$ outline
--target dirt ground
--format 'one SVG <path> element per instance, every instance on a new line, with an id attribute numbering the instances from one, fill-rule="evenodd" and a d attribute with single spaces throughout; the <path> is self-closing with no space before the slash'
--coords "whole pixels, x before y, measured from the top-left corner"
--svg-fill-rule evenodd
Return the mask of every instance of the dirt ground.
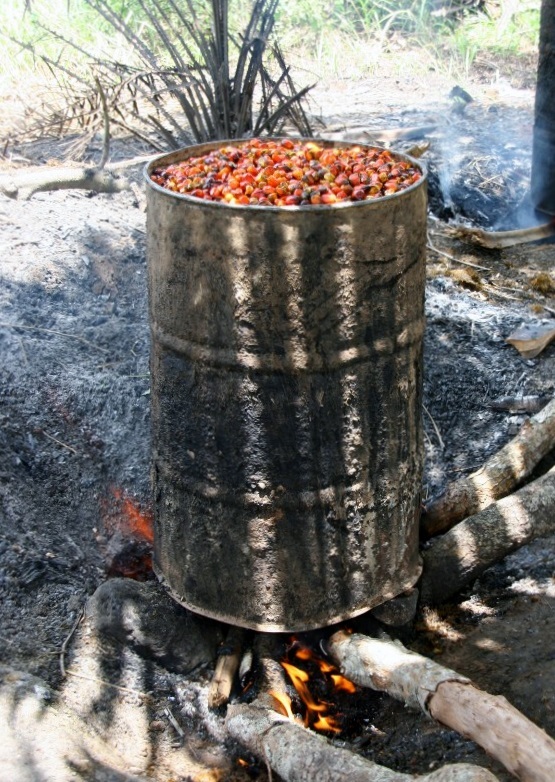
<path id="1" fill-rule="evenodd" d="M 141 197 L 129 191 L 114 195 L 67 191 L 36 194 L 30 201 L 13 201 L 0 195 L 0 313 L 0 664 L 41 678 L 71 706 L 84 697 L 77 678 L 60 677 L 59 654 L 86 600 L 106 578 L 106 509 L 118 504 L 117 491 L 149 509 L 149 334 L 146 285 L 145 218 Z M 519 324 L 555 321 L 555 289 L 537 284 L 539 274 L 555 279 L 555 243 L 548 241 L 501 250 L 480 250 L 450 238 L 446 233 L 445 206 L 456 216 L 490 228 L 519 203 L 529 177 L 533 94 L 528 73 L 500 78 L 487 71 L 466 86 L 475 97 L 463 114 L 454 113 L 448 94 L 454 83 L 445 75 L 397 78 L 384 89 L 383 79 L 326 84 L 314 93 L 313 108 L 324 124 L 321 135 L 433 124 L 426 137 L 432 144 L 424 159 L 438 175 L 431 195 L 436 213 L 430 215 L 425 353 L 425 497 L 433 496 L 450 480 L 473 470 L 517 432 L 527 416 L 491 406 L 498 398 L 537 395 L 549 400 L 554 394 L 555 343 L 528 361 L 504 340 Z M 447 607 L 420 610 L 414 629 L 405 631 L 404 641 L 472 678 L 487 691 L 502 694 L 549 733 L 555 736 L 555 536 L 531 543 L 491 569 Z M 128 773 L 159 782 L 182 779 L 244 779 L 267 774 L 249 757 L 244 771 L 236 765 L 241 750 L 226 739 L 221 714 L 210 715 L 204 703 L 212 664 L 202 666 L 189 675 L 171 673 L 155 663 L 139 663 L 133 652 L 110 647 L 115 656 L 96 677 L 128 688 L 108 691 L 135 708 L 132 729 L 122 716 L 93 726 L 111 736 L 119 724 L 118 750 L 128 761 Z M 502 781 L 512 778 L 473 744 L 380 695 L 368 693 L 360 701 L 360 720 L 341 741 L 376 761 L 405 772 L 422 773 L 451 761 L 466 760 L 488 766 Z M 1 168 L 6 171 L 56 160 L 60 147 L 50 141 L 11 148 Z M 68 645 L 67 665 L 78 665 L 89 631 L 85 622 Z M 167 707 L 186 733 L 180 740 L 166 714 Z M 147 718 L 137 700 L 138 692 L 149 692 Z M 132 146 L 118 140 L 113 153 L 123 158 Z M 17 778 L 0 766 L 0 780 Z M 473 270 L 452 258 L 485 267 Z M 98 156 L 100 141 L 88 153 Z M 133 154 L 148 151 L 132 145 Z M 140 168 L 132 174 L 140 182 Z"/>

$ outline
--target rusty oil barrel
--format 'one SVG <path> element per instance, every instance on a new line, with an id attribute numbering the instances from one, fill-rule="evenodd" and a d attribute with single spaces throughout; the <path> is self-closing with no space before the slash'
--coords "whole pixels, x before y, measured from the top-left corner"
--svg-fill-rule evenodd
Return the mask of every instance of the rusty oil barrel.
<path id="1" fill-rule="evenodd" d="M 150 171 L 234 142 L 221 141 L 188 148 L 156 159 L 145 170 L 148 204 L 147 233 L 151 335 L 151 381 L 155 523 L 155 570 L 176 600 L 193 611 L 228 623 L 264 631 L 299 631 L 325 626 L 355 616 L 395 596 L 414 584 L 419 575 L 418 534 L 422 464 L 422 368 L 426 227 L 425 176 L 404 191 L 375 200 L 306 207 L 231 206 L 174 193 L 151 182 Z"/>

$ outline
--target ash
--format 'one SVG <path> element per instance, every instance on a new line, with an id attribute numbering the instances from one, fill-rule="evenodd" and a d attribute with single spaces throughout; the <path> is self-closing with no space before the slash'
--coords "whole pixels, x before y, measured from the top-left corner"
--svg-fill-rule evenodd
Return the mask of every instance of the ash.
<path id="1" fill-rule="evenodd" d="M 59 654 L 86 601 L 106 579 L 104 512 L 115 487 L 147 507 L 149 500 L 149 335 L 147 309 L 144 212 L 131 193 L 113 196 L 58 192 L 36 195 L 30 202 L 13 202 L 1 197 L 0 321 L 0 664 L 22 672 L 16 686 L 37 690 L 45 679 L 53 703 L 62 691 L 70 705 L 85 702 L 77 683 L 112 681 L 130 691 L 106 688 L 89 700 L 99 726 L 119 725 L 118 707 L 136 708 L 136 725 L 146 725 L 144 735 L 123 729 L 117 748 L 123 755 L 141 745 L 132 772 L 153 780 L 200 778 L 204 770 L 220 769 L 220 779 L 246 779 L 255 771 L 264 778 L 265 768 L 240 771 L 234 766 L 237 749 L 226 744 L 222 715 L 209 713 L 205 706 L 211 663 L 187 673 L 170 673 L 151 661 L 146 663 L 134 651 L 103 645 L 100 653 L 86 622 L 77 629 L 65 663 L 84 678 L 60 677 Z M 500 286 L 512 292 L 504 298 L 462 289 L 449 274 L 448 263 L 438 272 L 432 255 L 426 305 L 424 405 L 425 457 L 424 497 L 434 496 L 450 480 L 473 470 L 514 435 L 527 416 L 494 409 L 491 404 L 501 396 L 554 395 L 555 344 L 531 361 L 523 359 L 505 340 L 515 327 L 550 315 L 536 312 L 530 304 L 544 301 L 526 286 L 536 272 L 553 271 L 554 247 L 546 243 L 489 253 L 449 246 L 445 248 L 489 268 Z M 454 606 L 421 616 L 408 641 L 492 691 L 504 693 L 516 706 L 550 732 L 555 732 L 554 599 L 555 539 L 536 541 L 489 570 Z M 373 759 L 405 772 L 422 773 L 435 764 L 472 760 L 493 768 L 490 761 L 470 743 L 385 698 L 378 699 L 371 714 L 365 714 L 359 736 L 350 743 Z M 167 709 L 188 736 L 185 745 L 169 719 Z M 497 767 L 500 781 L 511 778 Z"/>

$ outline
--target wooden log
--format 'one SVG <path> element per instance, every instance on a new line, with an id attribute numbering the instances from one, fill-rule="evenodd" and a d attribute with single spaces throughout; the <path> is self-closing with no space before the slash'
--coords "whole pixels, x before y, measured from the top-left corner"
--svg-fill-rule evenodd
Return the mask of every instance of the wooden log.
<path id="1" fill-rule="evenodd" d="M 208 693 L 208 708 L 217 709 L 228 702 L 238 668 L 240 663 L 245 632 L 241 627 L 231 627 L 229 631 L 223 648 L 220 652 L 216 663 L 215 670 Z"/>
<path id="2" fill-rule="evenodd" d="M 514 493 L 461 522 L 448 532 L 432 541 L 430 547 L 423 551 L 423 571 L 420 586 L 422 600 L 427 603 L 440 603 L 446 601 L 465 586 L 473 582 L 481 573 L 513 551 L 534 539 L 555 532 L 555 467 L 548 473 Z"/>
<path id="3" fill-rule="evenodd" d="M 422 531 L 428 536 L 434 536 L 449 529 L 459 521 L 487 507 L 494 501 L 506 496 L 529 475 L 542 458 L 555 446 L 555 399 L 553 399 L 543 409 L 524 424 L 515 438 L 495 454 L 477 471 L 450 484 L 442 494 L 425 505 L 425 510 L 421 520 Z"/>
<path id="4" fill-rule="evenodd" d="M 555 768 L 555 741 L 510 704 L 504 697 L 491 695 L 477 688 L 465 677 L 427 658 L 408 650 L 398 642 L 374 639 L 361 635 L 339 631 L 332 636 L 328 643 L 329 651 L 345 676 L 361 686 L 385 692 L 411 706 L 415 706 L 447 727 L 457 730 L 464 736 L 473 740 L 523 782 L 552 782 Z"/>
<path id="5" fill-rule="evenodd" d="M 286 782 L 348 782 L 411 782 L 416 779 L 413 775 L 397 772 L 363 758 L 346 749 L 338 747 L 323 737 L 263 706 L 255 704 L 228 707 L 226 726 L 231 736 L 264 761 Z M 452 764 L 417 778 L 421 782 L 493 782 L 497 778 L 486 769 L 468 764 Z"/>
<path id="6" fill-rule="evenodd" d="M 0 178 L 0 192 L 13 199 L 27 200 L 32 197 L 35 193 L 65 189 L 82 189 L 102 193 L 116 193 L 131 188 L 128 180 L 124 178 L 116 178 L 107 171 L 94 168 L 54 167 L 44 167 L 38 170 L 28 171 L 18 171 Z"/>

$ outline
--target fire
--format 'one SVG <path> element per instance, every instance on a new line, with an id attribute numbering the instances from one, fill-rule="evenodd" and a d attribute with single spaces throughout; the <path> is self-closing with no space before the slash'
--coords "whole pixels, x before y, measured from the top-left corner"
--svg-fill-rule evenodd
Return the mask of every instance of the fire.
<path id="1" fill-rule="evenodd" d="M 154 541 L 153 519 L 151 513 L 142 510 L 138 502 L 121 489 L 112 487 L 109 497 L 105 497 L 101 503 L 103 533 L 96 538 L 101 546 L 106 563 L 106 571 L 109 576 L 121 576 L 141 581 L 152 578 L 152 545 Z"/>
<path id="2" fill-rule="evenodd" d="M 328 702 L 314 697 L 310 689 L 311 677 L 307 671 L 295 665 L 288 660 L 284 660 L 280 662 L 286 672 L 305 707 L 304 725 L 320 731 L 338 733 L 342 730 L 340 721 L 329 713 L 334 707 Z M 354 684 L 340 674 L 334 665 L 316 655 L 309 647 L 301 645 L 294 638 L 288 654 L 298 660 L 315 666 L 324 679 L 327 687 L 333 692 L 343 691 L 349 693 L 357 692 Z M 273 691 L 272 696 L 281 705 L 280 711 L 295 720 L 289 699 Z"/>
<path id="3" fill-rule="evenodd" d="M 334 686 L 336 690 L 342 690 L 349 693 L 353 693 L 356 692 L 356 686 L 351 681 L 339 674 L 332 674 L 331 676 Z"/>
<path id="4" fill-rule="evenodd" d="M 297 719 L 293 713 L 291 699 L 286 695 L 276 691 L 272 691 L 269 693 L 276 703 L 278 708 L 276 710 L 288 717 L 291 721 L 296 721 Z"/>
<path id="5" fill-rule="evenodd" d="M 291 664 L 283 661 L 281 664 L 290 677 L 293 685 L 300 696 L 307 709 L 308 722 L 310 722 L 310 712 L 318 713 L 322 713 L 328 710 L 330 704 L 322 703 L 318 703 L 312 696 L 309 689 L 306 684 L 310 678 L 307 672 L 294 666 Z"/>
<path id="6" fill-rule="evenodd" d="M 151 514 L 141 510 L 137 502 L 130 497 L 119 488 L 114 488 L 112 492 L 115 500 L 120 503 L 122 512 L 119 519 L 120 531 L 128 533 L 153 545 L 154 539 L 153 520 Z"/>
<path id="7" fill-rule="evenodd" d="M 321 715 L 317 721 L 313 723 L 312 727 L 317 730 L 331 732 L 340 733 L 342 729 L 337 721 L 332 717 L 328 717 Z"/>

